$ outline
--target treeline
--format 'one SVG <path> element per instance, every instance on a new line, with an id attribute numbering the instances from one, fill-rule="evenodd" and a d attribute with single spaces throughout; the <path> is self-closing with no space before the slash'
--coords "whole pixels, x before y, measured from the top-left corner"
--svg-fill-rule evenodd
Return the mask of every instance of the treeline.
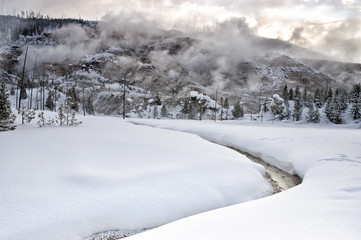
<path id="1" fill-rule="evenodd" d="M 361 119 L 361 89 L 360 84 L 354 84 L 350 92 L 344 89 L 338 89 L 334 90 L 330 89 L 321 89 L 317 88 L 313 94 L 309 93 L 306 88 L 301 91 L 298 85 L 295 90 L 289 89 L 287 85 L 284 88 L 280 98 L 277 94 L 273 96 L 271 106 L 272 111 L 278 120 L 291 119 L 295 121 L 300 121 L 304 116 L 308 122 L 319 123 L 320 121 L 320 111 L 324 112 L 326 117 L 331 123 L 338 124 L 344 123 L 343 115 L 347 114 L 354 120 Z M 308 110 L 306 115 L 303 114 L 304 110 Z"/>
<path id="2" fill-rule="evenodd" d="M 44 34 L 45 30 L 61 28 L 63 25 L 72 24 L 70 23 L 79 24 L 84 26 L 90 26 L 93 22 L 88 21 L 80 19 L 75 19 L 51 18 L 48 16 L 45 17 L 39 13 L 35 14 L 34 12 L 30 12 L 25 15 L 11 16 L 0 16 L 0 30 L 1 34 L 7 38 L 6 40 L 13 42 L 19 39 L 20 35 L 27 36 L 34 36 Z"/>

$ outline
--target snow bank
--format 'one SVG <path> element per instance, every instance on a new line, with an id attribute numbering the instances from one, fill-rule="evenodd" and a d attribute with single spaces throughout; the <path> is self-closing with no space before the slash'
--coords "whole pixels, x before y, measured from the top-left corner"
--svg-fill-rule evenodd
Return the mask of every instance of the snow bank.
<path id="1" fill-rule="evenodd" d="M 229 149 L 205 141 L 198 136 L 134 125 L 116 118 L 98 117 L 81 118 L 83 125 L 76 127 L 49 127 L 39 128 L 34 125 L 18 126 L 17 130 L 0 134 L 0 239 L 72 240 L 85 239 L 89 236 L 98 232 L 121 229 L 125 231 L 156 227 L 162 224 L 202 212 L 263 197 L 271 190 L 269 184 L 263 177 L 264 169 Z"/>
<path id="2" fill-rule="evenodd" d="M 229 125 L 218 123 L 191 121 L 146 121 L 136 120 L 136 122 L 158 127 L 194 133 L 218 143 L 234 146 L 258 156 L 291 172 L 295 172 L 304 178 L 302 184 L 285 192 L 266 198 L 220 209 L 183 219 L 148 232 L 130 238 L 131 240 L 142 239 L 188 239 L 249 239 L 292 239 L 296 240 L 313 239 L 336 240 L 341 239 L 356 240 L 360 239 L 361 233 L 361 130 L 357 129 L 295 127 L 285 127 L 281 125 L 265 126 L 253 124 L 238 125 L 234 122 Z"/>

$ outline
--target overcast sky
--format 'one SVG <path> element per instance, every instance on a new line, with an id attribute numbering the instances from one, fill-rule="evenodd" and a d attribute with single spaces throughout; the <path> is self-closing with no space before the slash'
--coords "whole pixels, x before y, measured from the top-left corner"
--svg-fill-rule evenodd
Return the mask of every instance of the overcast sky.
<path id="1" fill-rule="evenodd" d="M 306 47 L 316 47 L 323 51 L 332 51 L 327 49 L 332 45 L 337 54 L 337 48 L 343 47 L 349 60 L 357 61 L 361 60 L 357 55 L 361 55 L 361 0 L 195 0 L 191 1 L 187 0 L 0 0 L 2 4 L 1 8 L 2 14 L 10 14 L 14 12 L 29 11 L 40 12 L 44 15 L 48 14 L 53 17 L 67 17 L 100 20 L 107 14 L 142 15 L 162 28 L 169 29 L 177 29 L 185 31 L 199 30 L 203 28 L 212 28 L 218 23 L 234 18 L 245 18 L 248 25 L 257 35 L 273 38 L 279 38 Z"/>

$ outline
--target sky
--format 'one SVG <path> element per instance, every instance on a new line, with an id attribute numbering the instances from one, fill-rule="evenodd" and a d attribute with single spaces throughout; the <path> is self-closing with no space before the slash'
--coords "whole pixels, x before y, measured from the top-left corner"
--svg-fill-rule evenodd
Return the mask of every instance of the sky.
<path id="1" fill-rule="evenodd" d="M 361 0 L 236 0 L 124 0 L 5 0 L 0 0 L 2 14 L 10 14 L 14 12 L 29 11 L 40 12 L 44 15 L 48 15 L 52 17 L 77 18 L 92 20 L 100 20 L 109 14 L 130 16 L 135 15 L 142 16 L 162 29 L 175 29 L 185 31 L 198 31 L 211 30 L 220 23 L 234 19 L 240 18 L 244 19 L 250 29 L 257 35 L 270 38 L 278 38 L 302 46 L 316 49 L 320 52 L 327 52 L 331 55 L 338 55 L 343 52 L 344 60 L 361 62 L 361 12 Z"/>

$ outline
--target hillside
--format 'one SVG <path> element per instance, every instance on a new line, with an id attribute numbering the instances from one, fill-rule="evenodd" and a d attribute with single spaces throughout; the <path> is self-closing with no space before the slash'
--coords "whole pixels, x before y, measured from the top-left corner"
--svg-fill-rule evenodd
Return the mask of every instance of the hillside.
<path id="1" fill-rule="evenodd" d="M 188 34 L 177 31 L 167 31 L 154 28 L 147 28 L 136 23 L 106 21 L 100 22 L 89 22 L 78 20 L 25 19 L 13 17 L 0 18 L 4 24 L 1 30 L 3 42 L 0 51 L 1 78 L 14 86 L 21 75 L 26 46 L 30 46 L 27 57 L 25 79 L 28 88 L 39 86 L 43 81 L 48 89 L 56 89 L 63 93 L 73 86 L 84 106 L 85 101 L 91 102 L 96 113 L 105 114 L 120 114 L 122 106 L 124 88 L 123 83 L 126 78 L 127 113 L 145 118 L 149 100 L 158 98 L 174 112 L 179 112 L 192 89 L 216 99 L 216 89 L 219 89 L 218 97 L 228 98 L 232 104 L 237 101 L 243 101 L 246 112 L 253 113 L 258 111 L 260 98 L 264 101 L 275 93 L 281 93 L 284 86 L 305 88 L 312 93 L 316 89 L 344 87 L 349 88 L 360 75 L 360 71 L 355 71 L 335 62 L 331 65 L 321 65 L 315 60 L 301 60 L 307 58 L 319 58 L 324 56 L 280 40 L 263 38 L 239 31 Z M 349 81 L 341 76 L 352 76 L 353 81 Z M 18 25 L 13 23 L 21 23 L 23 30 L 19 32 Z M 171 117 L 181 117 L 179 113 Z"/>

